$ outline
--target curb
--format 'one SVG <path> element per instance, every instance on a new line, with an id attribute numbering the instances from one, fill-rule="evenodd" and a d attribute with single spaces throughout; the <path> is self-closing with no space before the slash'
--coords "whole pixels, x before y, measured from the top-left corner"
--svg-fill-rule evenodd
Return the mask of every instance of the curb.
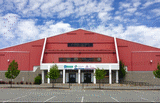
<path id="1" fill-rule="evenodd" d="M 121 88 L 99 88 L 101 89 L 97 88 L 84 88 L 81 90 L 160 90 L 160 89 L 152 89 L 154 88 L 150 89 L 146 88 L 144 89 L 140 88 L 142 89 L 134 88 L 135 89 L 131 88 L 133 89 L 129 88 L 128 89 L 124 88 L 120 89 Z"/>

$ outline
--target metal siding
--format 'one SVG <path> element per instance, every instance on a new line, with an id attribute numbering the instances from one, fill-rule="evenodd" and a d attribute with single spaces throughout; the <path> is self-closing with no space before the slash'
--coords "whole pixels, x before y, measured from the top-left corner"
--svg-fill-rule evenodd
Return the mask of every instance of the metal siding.
<path id="1" fill-rule="evenodd" d="M 154 51 L 160 51 L 160 49 L 158 48 L 153 47 L 137 43 L 125 40 L 119 39 L 117 37 L 117 43 L 119 55 L 120 60 L 128 67 L 128 71 L 135 71 L 139 70 L 138 71 L 142 70 L 147 71 L 154 70 L 156 67 L 156 65 L 155 65 L 150 68 L 146 68 L 142 62 L 141 66 L 134 66 L 134 62 L 137 62 L 141 60 L 142 61 L 144 61 L 150 58 L 147 54 L 144 59 L 140 59 L 141 55 L 132 55 L 132 52 L 135 51 L 149 51 L 147 52 Z M 153 59 L 157 58 L 154 55 Z M 160 61 L 160 58 L 158 58 L 157 61 Z M 136 58 L 138 59 L 135 59 Z"/>
<path id="2" fill-rule="evenodd" d="M 33 66 L 39 66 L 40 64 L 40 59 L 43 45 L 44 39 L 40 39 L 42 40 L 33 41 L 33 42 L 26 43 L 11 47 L 3 49 L 0 50 L 0 53 L 5 53 L 6 55 L 2 58 L 0 59 L 3 60 L 3 64 L 1 61 L 0 67 L 4 67 L 2 68 L 0 68 L 0 71 L 7 70 L 8 70 L 8 65 L 9 65 L 7 61 L 8 59 L 13 60 L 14 58 L 16 62 L 17 61 L 19 65 L 20 66 L 18 66 L 20 70 L 25 71 L 33 71 Z M 29 52 L 29 54 L 21 53 L 24 52 L 25 51 L 25 52 Z M 8 53 L 5 51 L 9 51 Z M 20 52 L 21 50 L 22 52 Z"/>
<path id="3" fill-rule="evenodd" d="M 69 35 L 66 33 L 52 37 L 47 38 L 46 46 L 45 51 L 43 63 L 52 63 L 54 60 L 54 63 L 59 63 L 59 57 L 93 57 L 101 57 L 101 63 L 117 63 L 116 54 L 112 52 L 108 53 L 109 52 L 105 51 L 103 53 L 99 51 L 102 50 L 114 50 L 115 52 L 114 38 L 112 37 L 107 36 L 96 33 L 95 32 L 92 36 L 87 34 L 87 35 L 84 33 L 91 33 L 91 32 L 83 30 L 76 30 L 68 33 L 73 33 L 76 35 Z M 94 47 L 68 47 L 67 43 L 94 43 L 93 46 Z M 57 52 L 53 52 L 49 54 L 45 53 L 48 51 L 49 53 L 49 50 L 57 50 Z M 94 50 L 92 51 L 87 52 L 89 53 L 84 52 L 84 50 Z M 72 52 L 68 53 L 65 52 L 68 50 L 72 50 Z M 77 54 L 76 50 L 80 51 L 78 52 Z M 82 53 L 79 54 L 79 52 L 80 52 Z M 79 50 L 83 50 L 81 51 Z"/>

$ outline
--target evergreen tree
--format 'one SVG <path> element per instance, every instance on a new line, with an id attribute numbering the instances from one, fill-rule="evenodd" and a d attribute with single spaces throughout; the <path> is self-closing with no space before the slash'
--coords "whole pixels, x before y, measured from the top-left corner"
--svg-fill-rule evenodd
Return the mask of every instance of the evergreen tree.
<path id="1" fill-rule="evenodd" d="M 126 73 L 126 72 L 124 68 L 124 64 L 122 62 L 121 60 L 119 64 L 120 64 L 120 69 L 118 73 L 119 73 L 119 78 L 123 78 L 122 79 L 125 77 Z"/>

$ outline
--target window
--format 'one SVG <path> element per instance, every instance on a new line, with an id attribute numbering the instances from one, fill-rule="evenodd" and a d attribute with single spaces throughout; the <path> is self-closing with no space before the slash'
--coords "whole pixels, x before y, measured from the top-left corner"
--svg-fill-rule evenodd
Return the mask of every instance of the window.
<path id="1" fill-rule="evenodd" d="M 68 43 L 68 47 L 93 47 L 93 43 Z"/>
<path id="2" fill-rule="evenodd" d="M 101 62 L 101 58 L 59 58 L 59 62 Z"/>

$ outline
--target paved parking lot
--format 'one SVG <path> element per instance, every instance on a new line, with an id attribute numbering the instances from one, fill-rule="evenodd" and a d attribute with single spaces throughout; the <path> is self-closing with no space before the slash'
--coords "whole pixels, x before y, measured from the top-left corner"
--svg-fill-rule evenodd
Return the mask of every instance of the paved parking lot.
<path id="1" fill-rule="evenodd" d="M 62 90 L 56 89 L 50 89 L 46 88 L 42 89 L 27 89 L 11 88 L 13 89 L 7 88 L 0 88 L 0 102 L 160 102 L 160 91 L 144 90 L 83 90 L 78 87 L 79 86 L 74 87 L 72 86 L 71 90 L 69 89 L 60 89 Z"/>

